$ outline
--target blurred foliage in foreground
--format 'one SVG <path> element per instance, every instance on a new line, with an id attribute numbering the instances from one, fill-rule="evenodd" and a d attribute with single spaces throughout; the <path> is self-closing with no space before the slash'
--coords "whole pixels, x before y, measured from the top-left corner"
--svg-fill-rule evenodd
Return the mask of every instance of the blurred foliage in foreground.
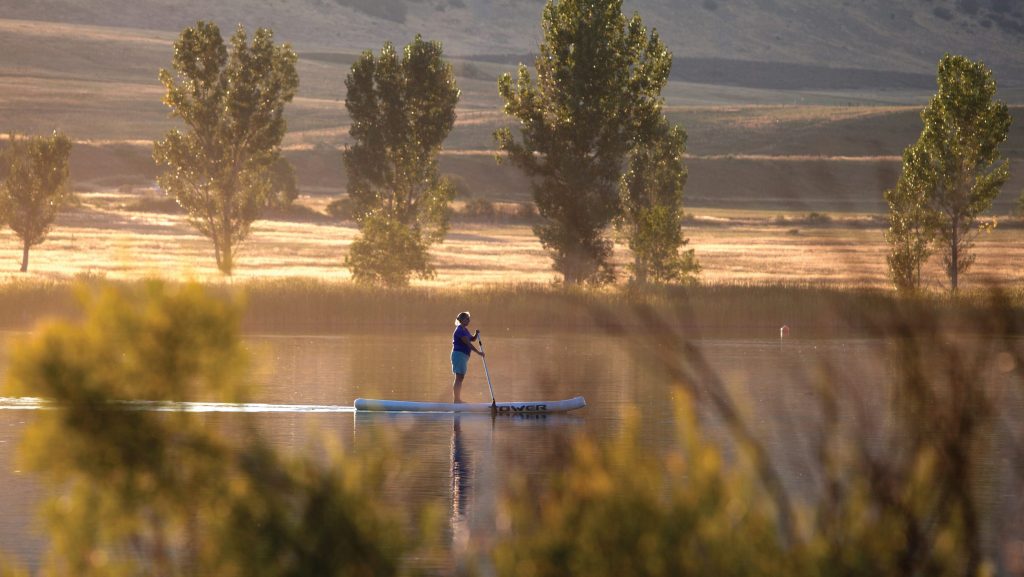
<path id="1" fill-rule="evenodd" d="M 602 449 L 586 439 L 578 441 L 568 467 L 545 490 L 516 483 L 502 513 L 508 524 L 506 538 L 501 541 L 494 555 L 499 575 L 517 576 L 690 575 L 743 576 L 794 575 L 793 567 L 781 548 L 769 499 L 751 481 L 751 477 L 725 467 L 720 452 L 701 440 L 688 406 L 681 404 L 678 412 L 680 450 L 663 460 L 644 452 L 636 440 L 635 417 L 617 441 Z"/>
<path id="2" fill-rule="evenodd" d="M 386 470 L 384 461 L 357 460 L 329 447 L 325 458 L 278 456 L 242 414 L 219 426 L 200 413 L 138 410 L 140 401 L 168 400 L 245 401 L 243 382 L 247 365 L 238 330 L 240 308 L 225 299 L 213 298 L 197 285 L 170 286 L 152 281 L 121 290 L 109 288 L 83 294 L 86 316 L 80 324 L 57 324 L 40 331 L 13 354 L 9 380 L 14 394 L 51 399 L 60 409 L 41 412 L 27 431 L 22 454 L 28 465 L 51 484 L 57 495 L 45 507 L 50 548 L 42 570 L 45 575 L 84 577 L 116 576 L 237 575 L 362 575 L 395 574 L 400 555 L 410 546 L 376 497 Z"/>
<path id="3" fill-rule="evenodd" d="M 935 318 L 907 317 L 898 305 L 879 312 L 872 334 L 887 345 L 892 365 L 889 382 L 863 383 L 835 367 L 823 366 L 815 382 L 820 411 L 812 420 L 812 438 L 789 439 L 788 443 L 810 448 L 811 475 L 799 483 L 784 480 L 769 448 L 751 425 L 758 415 L 747 415 L 692 340 L 678 329 L 685 320 L 660 317 L 651 306 L 630 311 L 650 328 L 645 336 L 621 324 L 611 309 L 595 309 L 613 331 L 635 342 L 638 354 L 660 367 L 679 388 L 678 448 L 665 455 L 649 455 L 635 438 L 638 426 L 634 418 L 619 441 L 603 448 L 581 438 L 566 469 L 539 483 L 514 482 L 504 501 L 499 526 L 503 533 L 493 557 L 499 575 L 520 577 L 629 575 L 636 576 L 949 576 L 974 577 L 1015 571 L 1002 556 L 1020 542 L 1020 528 L 1003 531 L 999 509 L 1017 504 L 985 502 L 980 486 L 1002 476 L 1008 488 L 999 498 L 1011 499 L 1024 471 L 1019 434 L 999 413 L 1000 402 L 1019 398 L 1024 362 L 1019 330 L 1003 299 L 996 294 L 975 321 L 973 337 L 949 334 Z M 703 437 L 699 424 L 709 417 L 724 426 L 726 438 Z"/>

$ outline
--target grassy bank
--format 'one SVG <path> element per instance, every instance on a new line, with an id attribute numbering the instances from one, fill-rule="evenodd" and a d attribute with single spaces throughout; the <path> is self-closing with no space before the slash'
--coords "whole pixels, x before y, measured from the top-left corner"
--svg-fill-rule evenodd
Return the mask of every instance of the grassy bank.
<path id="1" fill-rule="evenodd" d="M 993 294 L 982 291 L 963 293 L 956 299 L 934 293 L 908 299 L 889 291 L 858 288 L 771 284 L 701 285 L 643 290 L 624 287 L 608 289 L 570 289 L 540 285 L 507 285 L 460 290 L 444 288 L 379 289 L 351 284 L 294 279 L 208 285 L 214 292 L 246 303 L 242 329 L 249 334 L 329 334 L 398 331 L 446 331 L 459 311 L 472 311 L 478 328 L 493 335 L 526 336 L 535 331 L 589 332 L 623 328 L 633 331 L 651 330 L 651 318 L 692 338 L 710 337 L 777 338 L 781 326 L 788 325 L 794 338 L 831 338 L 871 334 L 876 326 L 898 321 L 906 326 L 936 322 L 952 332 L 983 332 L 986 326 L 1012 318 L 1024 325 L 1024 291 L 1002 293 L 998 310 L 992 307 Z M 13 282 L 0 286 L 0 326 L 10 330 L 27 330 L 46 317 L 72 318 L 79 314 L 76 293 L 105 281 L 85 279 L 77 283 L 45 281 Z"/>

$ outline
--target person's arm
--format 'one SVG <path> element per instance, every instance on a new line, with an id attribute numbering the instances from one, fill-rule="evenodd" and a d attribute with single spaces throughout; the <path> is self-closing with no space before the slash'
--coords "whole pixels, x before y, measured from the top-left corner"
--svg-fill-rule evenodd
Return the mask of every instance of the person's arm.
<path id="1" fill-rule="evenodd" d="M 462 336 L 461 339 L 463 343 L 467 346 L 474 352 L 482 356 L 485 354 L 479 350 L 473 345 L 471 341 L 473 339 L 472 335 L 471 337 Z"/>
<path id="2" fill-rule="evenodd" d="M 480 332 L 481 331 L 477 330 L 475 332 L 470 338 L 471 341 L 477 341 L 479 337 Z"/>

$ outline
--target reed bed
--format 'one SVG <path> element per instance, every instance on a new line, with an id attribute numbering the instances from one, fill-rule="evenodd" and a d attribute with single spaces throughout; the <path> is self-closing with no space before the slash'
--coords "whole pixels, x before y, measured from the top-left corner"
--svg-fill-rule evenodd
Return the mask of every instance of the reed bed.
<path id="1" fill-rule="evenodd" d="M 667 287 L 566 288 L 558 285 L 510 284 L 482 286 L 467 289 L 416 287 L 390 289 L 300 278 L 207 284 L 214 293 L 241 300 L 245 308 L 241 329 L 248 334 L 340 334 L 356 332 L 431 331 L 449 327 L 458 313 L 468 309 L 476 319 L 475 327 L 489 333 L 523 336 L 535 331 L 574 332 L 605 331 L 612 325 L 638 331 L 656 330 L 638 309 L 654 315 L 663 323 L 694 338 L 724 337 L 747 338 L 779 337 L 782 326 L 788 326 L 791 338 L 823 338 L 859 336 L 894 317 L 913 323 L 915 319 L 936 319 L 949 331 L 977 333 L 994 300 L 1020 325 L 1024 325 L 1024 291 L 973 290 L 954 297 L 936 292 L 907 297 L 890 291 L 860 287 L 789 284 L 697 284 Z M 130 285 L 145 281 L 112 281 L 85 276 L 72 281 L 33 280 L 9 282 L 0 286 L 0 329 L 29 330 L 40 320 L 50 317 L 73 318 L 79 313 L 78 294 L 102 283 Z"/>
<path id="2" fill-rule="evenodd" d="M 361 331 L 430 330 L 449 326 L 459 311 L 470 310 L 481 330 L 522 336 L 536 330 L 575 332 L 606 331 L 610 324 L 636 330 L 654 330 L 636 310 L 644 307 L 677 330 L 687 331 L 692 337 L 739 337 L 760 338 L 778 336 L 783 325 L 793 337 L 821 338 L 857 336 L 895 316 L 904 319 L 938 318 L 949 330 L 977 332 L 978 317 L 987 315 L 991 301 L 998 298 L 1019 319 L 1024 313 L 1024 293 L 978 291 L 962 293 L 956 297 L 933 293 L 904 297 L 891 291 L 841 286 L 766 284 L 722 284 L 651 288 L 623 287 L 595 289 L 539 285 L 500 285 L 468 289 L 432 288 L 379 289 L 348 284 L 287 280 L 252 282 L 242 289 L 248 306 L 243 328 L 248 332 L 326 333 Z"/>

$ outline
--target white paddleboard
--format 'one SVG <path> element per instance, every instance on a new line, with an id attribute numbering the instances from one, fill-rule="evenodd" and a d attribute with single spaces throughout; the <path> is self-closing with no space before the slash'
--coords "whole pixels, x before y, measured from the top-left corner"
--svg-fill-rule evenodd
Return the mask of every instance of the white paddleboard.
<path id="1" fill-rule="evenodd" d="M 430 412 L 477 413 L 492 413 L 492 405 L 488 403 L 446 403 L 367 399 L 359 398 L 354 401 L 354 406 L 357 411 Z M 565 412 L 582 408 L 586 406 L 586 401 L 581 395 L 571 399 L 554 401 L 518 402 L 499 402 L 496 406 L 496 411 L 498 415 L 511 414 L 529 414 Z"/>

